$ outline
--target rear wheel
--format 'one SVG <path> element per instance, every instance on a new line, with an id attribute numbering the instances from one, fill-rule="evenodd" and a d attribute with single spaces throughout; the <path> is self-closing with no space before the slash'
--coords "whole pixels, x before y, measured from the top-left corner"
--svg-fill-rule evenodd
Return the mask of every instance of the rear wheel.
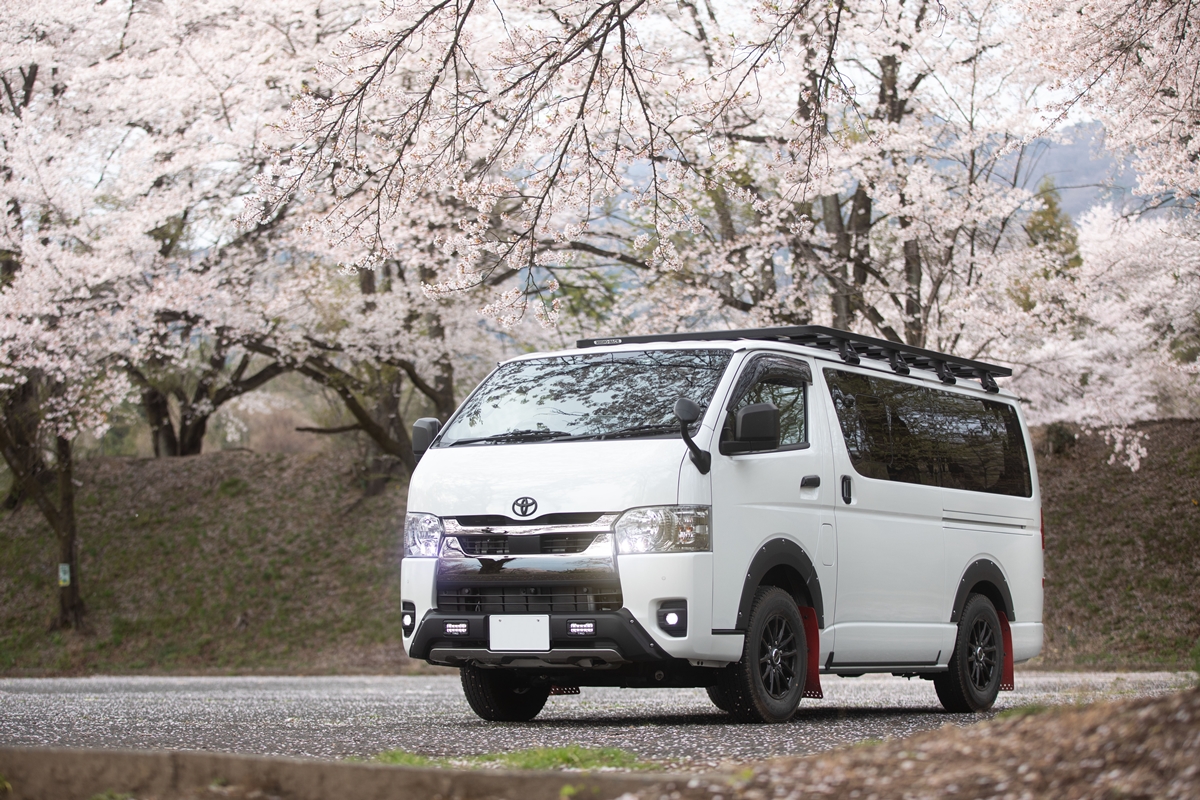
<path id="1" fill-rule="evenodd" d="M 980 712 L 991 708 L 998 695 L 1004 658 L 1003 641 L 998 615 L 990 600 L 983 595 L 973 594 L 968 597 L 960 618 L 958 632 L 948 671 L 935 676 L 934 685 L 940 701 L 947 711 L 958 713 Z"/>
<path id="2" fill-rule="evenodd" d="M 474 712 L 481 718 L 491 721 L 527 721 L 533 719 L 544 707 L 550 692 L 550 684 L 535 681 L 511 670 L 487 669 L 471 666 L 465 666 L 460 669 L 461 681 L 465 697 Z"/>
<path id="3" fill-rule="evenodd" d="M 718 695 L 727 700 L 731 706 L 728 710 L 741 720 L 749 722 L 780 723 L 790 720 L 795 714 L 802 696 L 806 678 L 807 648 L 803 625 L 795 599 L 784 590 L 774 587 L 762 587 L 756 593 L 748 624 L 742 659 L 730 669 L 725 680 L 718 688 Z M 717 700 L 710 689 L 710 699 Z"/>

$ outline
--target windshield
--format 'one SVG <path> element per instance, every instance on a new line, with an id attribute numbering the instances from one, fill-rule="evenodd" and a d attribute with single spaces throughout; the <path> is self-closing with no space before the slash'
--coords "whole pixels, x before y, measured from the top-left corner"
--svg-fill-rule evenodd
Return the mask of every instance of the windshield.
<path id="1" fill-rule="evenodd" d="M 706 408 L 731 357 L 730 350 L 670 350 L 572 355 L 514 362 L 501 366 L 471 395 L 440 437 L 439 446 L 567 439 L 597 439 L 678 435 L 679 425 L 672 408 L 679 397 L 686 397 Z"/>

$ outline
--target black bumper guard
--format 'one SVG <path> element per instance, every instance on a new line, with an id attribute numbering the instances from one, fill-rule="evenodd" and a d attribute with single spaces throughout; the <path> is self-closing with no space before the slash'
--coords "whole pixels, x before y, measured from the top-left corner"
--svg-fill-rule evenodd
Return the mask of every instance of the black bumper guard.
<path id="1" fill-rule="evenodd" d="M 518 666 L 525 662 L 547 662 L 568 667 L 613 667 L 628 663 L 670 661 L 671 657 L 660 648 L 626 608 L 615 611 L 550 613 L 550 651 L 512 652 L 489 651 L 488 614 L 429 611 L 421 621 L 409 648 L 409 657 L 452 666 L 475 662 Z M 583 636 L 567 634 L 568 621 L 590 620 L 595 622 L 595 635 Z M 451 636 L 445 633 L 446 621 L 467 622 L 467 634 Z"/>

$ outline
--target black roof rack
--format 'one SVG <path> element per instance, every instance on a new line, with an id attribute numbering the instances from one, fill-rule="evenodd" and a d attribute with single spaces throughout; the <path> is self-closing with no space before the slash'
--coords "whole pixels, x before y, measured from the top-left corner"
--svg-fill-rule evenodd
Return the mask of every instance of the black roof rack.
<path id="1" fill-rule="evenodd" d="M 979 380 L 984 389 L 991 393 L 999 391 L 994 378 L 1012 376 L 1011 368 L 982 362 L 823 326 L 808 325 L 770 328 L 582 339 L 577 342 L 577 348 L 613 345 L 664 342 L 751 340 L 786 342 L 836 352 L 845 363 L 858 364 L 863 357 L 887 362 L 896 374 L 909 374 L 910 368 L 925 369 L 935 372 L 943 383 L 952 384 L 959 378 Z"/>

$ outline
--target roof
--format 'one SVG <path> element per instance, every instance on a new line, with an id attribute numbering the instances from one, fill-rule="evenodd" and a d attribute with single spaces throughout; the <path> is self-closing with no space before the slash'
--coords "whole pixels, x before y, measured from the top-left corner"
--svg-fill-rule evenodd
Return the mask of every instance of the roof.
<path id="1" fill-rule="evenodd" d="M 697 332 L 636 336 L 623 336 L 578 340 L 577 348 L 629 344 L 668 342 L 751 340 L 789 343 L 836 352 L 845 363 L 857 364 L 864 358 L 887 362 L 896 374 L 908 374 L 911 368 L 924 369 L 935 372 L 943 383 L 954 384 L 958 378 L 978 380 L 989 393 L 999 391 L 994 378 L 1012 376 L 1011 368 L 920 348 L 913 346 L 823 326 L 808 325 L 755 329 Z"/>

